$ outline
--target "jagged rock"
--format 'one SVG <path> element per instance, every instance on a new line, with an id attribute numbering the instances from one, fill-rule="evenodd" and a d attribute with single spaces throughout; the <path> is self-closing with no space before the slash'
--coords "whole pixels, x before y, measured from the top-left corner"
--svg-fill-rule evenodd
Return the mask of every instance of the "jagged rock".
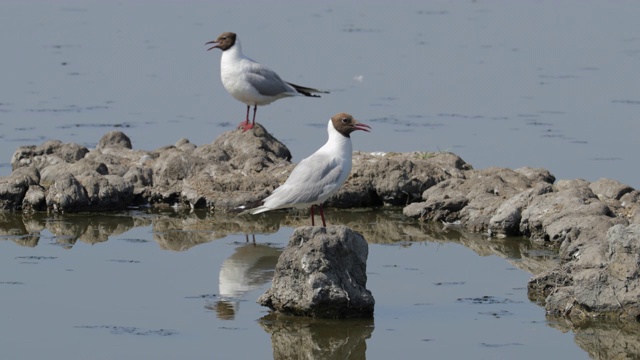
<path id="1" fill-rule="evenodd" d="M 90 159 L 85 158 L 73 163 L 62 163 L 55 166 L 50 166 L 44 167 L 41 171 L 41 176 L 40 185 L 47 187 L 51 186 L 55 181 L 65 174 L 70 174 L 74 176 L 78 176 L 88 174 L 98 174 L 105 175 L 109 173 L 107 166 L 103 163 L 94 161 Z"/>
<path id="2" fill-rule="evenodd" d="M 21 209 L 22 202 L 28 190 L 31 186 L 37 185 L 40 179 L 40 175 L 36 168 L 19 168 L 8 177 L 0 178 L 0 210 L 7 211 L 13 211 Z"/>
<path id="3" fill-rule="evenodd" d="M 108 175 L 91 174 L 78 176 L 77 179 L 86 190 L 88 201 L 88 206 L 94 210 L 111 210 L 124 209 L 130 204 L 133 197 L 133 185 L 121 177 L 113 175 Z"/>
<path id="4" fill-rule="evenodd" d="M 344 226 L 330 226 L 328 227 L 303 227 L 297 228 L 277 263 L 272 287 L 258 299 L 258 303 L 278 312 L 296 315 L 326 318 L 372 317 L 375 301 L 370 291 L 366 289 L 366 262 L 368 254 L 368 244 L 361 235 Z"/>
<path id="5" fill-rule="evenodd" d="M 33 166 L 40 170 L 47 166 L 63 163 L 73 163 L 83 158 L 89 151 L 86 147 L 73 143 L 65 144 L 58 140 L 52 140 L 46 142 L 39 146 L 25 146 L 19 147 L 13 155 L 11 162 L 13 171 L 20 167 L 26 167 Z"/>
<path id="6" fill-rule="evenodd" d="M 46 192 L 45 188 L 39 185 L 31 185 L 27 191 L 22 201 L 22 208 L 23 212 L 46 211 Z"/>
<path id="7" fill-rule="evenodd" d="M 101 138 L 95 150 L 90 151 L 75 144 L 64 144 L 58 141 L 49 141 L 37 147 L 21 147 L 14 156 L 14 166 L 34 166 L 41 172 L 40 184 L 47 194 L 51 185 L 62 175 L 68 173 L 76 178 L 98 174 L 122 177 L 134 186 L 132 204 L 175 205 L 189 205 L 194 208 L 203 207 L 222 212 L 234 211 L 240 206 L 256 203 L 267 196 L 285 180 L 295 165 L 290 162 L 291 155 L 288 149 L 264 129 L 263 125 L 257 124 L 251 132 L 244 132 L 235 130 L 224 133 L 212 143 L 198 147 L 185 138 L 178 140 L 174 146 L 168 146 L 152 151 L 133 150 L 130 139 L 120 131 L 109 132 Z M 453 153 L 426 153 L 414 152 L 378 154 L 355 153 L 352 175 L 340 191 L 327 202 L 326 206 L 346 208 L 385 205 L 403 205 L 414 201 L 419 198 L 422 192 L 442 180 L 450 178 L 463 178 L 471 171 L 471 167 Z M 20 203 L 10 200 L 15 208 L 20 208 Z"/>
<path id="8" fill-rule="evenodd" d="M 620 211 L 621 215 L 629 219 L 629 223 L 640 223 L 640 191 L 634 190 L 631 192 L 627 193 L 620 198 Z"/>
<path id="9" fill-rule="evenodd" d="M 52 209 L 55 211 L 81 211 L 86 209 L 89 202 L 86 189 L 80 184 L 74 176 L 68 173 L 65 173 L 55 180 L 46 197 L 46 201 L 47 207 Z"/>
<path id="10" fill-rule="evenodd" d="M 552 185 L 545 182 L 537 184 L 532 188 L 519 193 L 513 196 L 501 204 L 489 221 L 489 230 L 493 233 L 508 236 L 517 236 L 521 234 L 520 229 L 520 224 L 522 220 L 522 212 L 531 202 L 535 198 L 539 196 L 553 191 Z"/>
<path id="11" fill-rule="evenodd" d="M 606 232 L 606 237 L 590 241 L 591 252 L 575 252 L 572 258 L 560 267 L 535 276 L 529 283 L 529 291 L 532 296 L 545 299 L 546 310 L 551 314 L 585 320 L 594 316 L 602 316 L 618 319 L 636 321 L 640 316 L 640 283 L 640 265 L 637 258 L 640 253 L 640 223 L 627 226 L 615 225 Z M 592 255 L 597 252 L 597 256 Z"/>
<path id="12" fill-rule="evenodd" d="M 459 157 L 451 153 L 442 152 L 434 153 L 411 152 L 407 153 L 390 153 L 379 155 L 356 152 L 353 157 L 353 168 L 349 180 L 335 196 L 327 201 L 328 206 L 343 207 L 391 205 L 406 205 L 420 199 L 421 195 L 425 190 L 446 179 L 453 178 L 463 178 L 472 168 Z"/>
<path id="13" fill-rule="evenodd" d="M 590 189 L 600 198 L 612 199 L 619 200 L 624 195 L 634 190 L 633 188 L 627 185 L 621 183 L 615 180 L 603 178 L 589 184 Z"/>
<path id="14" fill-rule="evenodd" d="M 540 175 L 524 174 L 510 169 L 498 168 L 490 168 L 469 172 L 465 178 L 452 178 L 441 182 L 425 191 L 422 195 L 424 202 L 410 205 L 403 210 L 405 215 L 431 221 L 443 221 L 449 223 L 461 222 L 468 229 L 479 232 L 488 230 L 492 224 L 491 220 L 501 205 L 508 199 L 540 183 L 545 184 L 547 170 L 539 170 Z M 505 232 L 513 230 L 513 224 L 504 223 L 510 227 Z M 494 220 L 493 225 L 497 225 Z"/>

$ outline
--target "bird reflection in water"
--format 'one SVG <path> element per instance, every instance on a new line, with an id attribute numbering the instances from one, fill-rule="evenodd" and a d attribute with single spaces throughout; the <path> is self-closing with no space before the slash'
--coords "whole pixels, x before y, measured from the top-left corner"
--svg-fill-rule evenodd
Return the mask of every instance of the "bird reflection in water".
<path id="1" fill-rule="evenodd" d="M 252 235 L 252 242 L 249 242 L 249 238 L 246 234 L 246 243 L 236 249 L 234 253 L 222 263 L 219 275 L 219 295 L 221 299 L 214 305 L 209 307 L 216 311 L 218 318 L 225 320 L 233 320 L 239 308 L 239 304 L 245 294 L 258 288 L 264 284 L 272 280 L 276 264 L 282 250 L 266 245 L 255 243 L 255 235 Z"/>

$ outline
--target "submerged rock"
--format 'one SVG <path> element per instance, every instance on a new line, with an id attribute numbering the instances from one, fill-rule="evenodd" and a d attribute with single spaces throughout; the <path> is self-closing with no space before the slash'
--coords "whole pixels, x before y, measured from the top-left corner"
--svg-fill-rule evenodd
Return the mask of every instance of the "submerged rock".
<path id="1" fill-rule="evenodd" d="M 258 303 L 280 313 L 323 318 L 352 318 L 373 316 L 374 305 L 375 301 L 370 291 L 366 289 L 366 262 L 368 255 L 368 244 L 361 235 L 344 226 L 330 226 L 326 227 L 301 227 L 296 229 L 283 253 L 278 260 L 271 288 L 258 299 Z"/>

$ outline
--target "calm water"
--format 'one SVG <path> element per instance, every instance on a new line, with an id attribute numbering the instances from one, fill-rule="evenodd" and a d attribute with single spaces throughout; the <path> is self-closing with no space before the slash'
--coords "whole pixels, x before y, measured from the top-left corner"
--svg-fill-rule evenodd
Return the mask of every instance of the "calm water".
<path id="1" fill-rule="evenodd" d="M 245 107 L 225 92 L 219 80 L 219 52 L 206 52 L 204 44 L 225 30 L 238 32 L 247 55 L 275 69 L 285 80 L 332 91 L 321 99 L 284 99 L 258 110 L 258 120 L 289 147 L 297 162 L 325 142 L 325 121 L 337 111 L 347 111 L 374 128 L 373 133 L 353 136 L 356 151 L 453 151 L 475 167 L 545 167 L 560 179 L 609 177 L 640 188 L 640 168 L 635 166 L 640 134 L 640 3 L 633 1 L 442 1 L 363 4 L 354 2 L 278 2 L 132 1 L 126 2 L 5 0 L 0 3 L 0 39 L 2 43 L 0 104 L 0 177 L 10 173 L 9 161 L 16 147 L 57 139 L 93 147 L 104 133 L 116 129 L 130 135 L 135 149 L 153 150 L 184 137 L 199 145 L 209 143 L 243 119 Z M 573 334 L 545 321 L 543 309 L 527 301 L 525 286 L 530 275 L 489 251 L 477 251 L 478 242 L 421 239 L 384 245 L 370 238 L 369 285 L 377 301 L 374 322 L 345 325 L 296 323 L 262 318 L 268 313 L 253 302 L 268 286 L 269 268 L 293 231 L 290 225 L 257 237 L 257 247 L 246 246 L 242 228 L 222 233 L 196 218 L 164 227 L 159 219 L 122 217 L 115 221 L 98 220 L 95 228 L 80 220 L 67 230 L 68 219 L 6 221 L 6 241 L 0 241 L 0 347 L 7 358 L 234 358 L 278 356 L 283 343 L 334 340 L 317 329 L 345 329 L 355 340 L 341 348 L 362 355 L 364 342 L 367 358 L 422 357 L 425 352 L 437 358 L 584 358 L 588 354 L 573 343 Z M 220 269 L 244 257 L 258 262 L 252 285 L 244 285 L 230 301 L 221 301 Z M 30 248 L 13 243 L 14 225 L 19 233 L 40 232 L 38 245 Z M 88 227 L 101 240 L 71 242 Z"/>
<path id="2" fill-rule="evenodd" d="M 0 38 L 2 42 L 0 102 L 0 164 L 0 175 L 9 173 L 10 156 L 18 145 L 39 144 L 50 138 L 93 146 L 105 132 L 118 128 L 131 136 L 135 148 L 150 150 L 187 138 L 196 144 L 208 143 L 243 120 L 245 107 L 226 93 L 219 80 L 220 51 L 207 52 L 204 44 L 225 30 L 238 32 L 247 55 L 277 70 L 285 80 L 333 91 L 320 99 L 298 98 L 281 100 L 259 110 L 257 119 L 288 146 L 297 162 L 324 143 L 326 120 L 336 112 L 347 111 L 375 128 L 372 134 L 357 134 L 354 149 L 368 151 L 452 150 L 476 168 L 533 166 L 547 168 L 560 179 L 582 178 L 592 181 L 606 176 L 640 188 L 640 168 L 633 165 L 640 150 L 640 26 L 640 4 L 636 1 L 408 1 L 392 5 L 380 3 L 285 1 L 272 4 L 243 1 L 134 1 L 122 2 L 84 1 L 34 1 L 4 0 L 0 5 Z"/>
<path id="3" fill-rule="evenodd" d="M 328 222 L 344 219 L 349 226 L 363 233 L 369 242 L 368 286 L 377 301 L 373 321 L 320 321 L 268 317 L 268 311 L 254 302 L 269 286 L 275 262 L 293 232 L 292 223 L 307 222 L 307 217 L 297 220 L 277 215 L 244 220 L 197 213 L 134 214 L 47 216 L 4 216 L 0 234 L 0 342 L 4 359 L 52 358 L 57 359 L 175 359 L 290 358 L 291 345 L 302 358 L 368 359 L 413 358 L 423 358 L 426 353 L 436 358 L 532 359 L 549 358 L 587 358 L 586 352 L 573 343 L 573 333 L 561 333 L 545 321 L 544 310 L 527 299 L 526 284 L 530 274 L 522 270 L 552 261 L 552 257 L 520 240 L 488 240 L 479 235 L 464 235 L 453 229 L 434 228 L 403 219 L 398 212 L 371 212 L 366 215 L 329 212 Z M 256 234 L 254 243 L 241 232 L 259 226 L 268 234 Z"/>

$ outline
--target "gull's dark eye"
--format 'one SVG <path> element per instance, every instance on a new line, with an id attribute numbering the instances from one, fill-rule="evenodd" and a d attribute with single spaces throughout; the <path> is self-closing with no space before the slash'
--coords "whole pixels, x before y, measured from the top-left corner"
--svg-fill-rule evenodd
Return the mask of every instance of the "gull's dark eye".
<path id="1" fill-rule="evenodd" d="M 343 118 L 341 119 L 342 123 L 346 123 L 345 124 L 349 122 L 349 119 L 347 118 Z"/>

